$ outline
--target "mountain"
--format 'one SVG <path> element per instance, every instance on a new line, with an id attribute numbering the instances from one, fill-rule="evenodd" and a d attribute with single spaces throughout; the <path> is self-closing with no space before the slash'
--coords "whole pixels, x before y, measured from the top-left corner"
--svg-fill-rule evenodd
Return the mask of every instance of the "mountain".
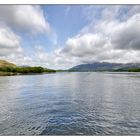
<path id="1" fill-rule="evenodd" d="M 83 64 L 75 66 L 69 69 L 69 71 L 78 71 L 82 72 L 89 71 L 127 71 L 128 69 L 135 68 L 140 68 L 140 63 L 125 63 L 127 64 L 120 63 L 116 63 L 100 62 L 94 62 L 96 63 L 87 64 Z"/>
<path id="2" fill-rule="evenodd" d="M 16 67 L 16 65 L 7 61 L 3 60 L 0 60 L 0 67 Z"/>

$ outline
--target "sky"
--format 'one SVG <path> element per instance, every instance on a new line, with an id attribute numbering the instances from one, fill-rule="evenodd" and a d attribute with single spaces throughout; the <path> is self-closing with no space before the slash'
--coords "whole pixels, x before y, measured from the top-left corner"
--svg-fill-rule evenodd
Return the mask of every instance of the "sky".
<path id="1" fill-rule="evenodd" d="M 128 63 L 140 63 L 140 5 L 0 5 L 0 59 L 7 60 L 14 63 L 18 65 L 39 66 L 56 69 L 67 69 L 79 64 L 98 62 Z"/>

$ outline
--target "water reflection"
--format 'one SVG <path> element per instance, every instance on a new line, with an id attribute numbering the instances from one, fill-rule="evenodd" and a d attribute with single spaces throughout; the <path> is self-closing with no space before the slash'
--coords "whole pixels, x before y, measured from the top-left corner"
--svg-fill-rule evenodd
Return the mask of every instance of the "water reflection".
<path id="1" fill-rule="evenodd" d="M 140 97 L 139 90 L 140 79 L 138 78 L 139 74 L 133 73 L 89 73 L 61 73 L 41 75 L 23 76 L 0 77 L 0 110 L 0 135 L 139 135 L 140 133 L 140 105 L 139 101 Z"/>

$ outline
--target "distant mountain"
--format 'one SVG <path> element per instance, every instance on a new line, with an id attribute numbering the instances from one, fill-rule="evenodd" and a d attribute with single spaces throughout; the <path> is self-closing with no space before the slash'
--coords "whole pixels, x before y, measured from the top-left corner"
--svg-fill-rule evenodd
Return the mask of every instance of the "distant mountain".
<path id="1" fill-rule="evenodd" d="M 16 65 L 7 61 L 3 60 L 0 60 L 0 67 L 16 67 Z"/>
<path id="2" fill-rule="evenodd" d="M 127 64 L 120 63 L 116 63 L 100 62 L 94 62 L 96 63 L 87 64 L 83 64 L 75 66 L 69 69 L 69 71 L 78 71 L 82 72 L 91 71 L 127 71 L 128 69 L 135 68 L 140 68 L 140 63 L 125 63 Z"/>
<path id="3" fill-rule="evenodd" d="M 32 66 L 26 65 L 19 65 L 18 67 L 25 68 L 30 67 Z"/>

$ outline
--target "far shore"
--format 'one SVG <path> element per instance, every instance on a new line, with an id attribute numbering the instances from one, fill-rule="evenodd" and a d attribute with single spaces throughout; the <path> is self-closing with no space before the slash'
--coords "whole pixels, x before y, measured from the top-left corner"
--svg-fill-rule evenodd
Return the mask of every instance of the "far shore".
<path id="1" fill-rule="evenodd" d="M 55 72 L 50 72 L 36 73 L 18 73 L 8 72 L 4 72 L 0 71 L 0 76 L 11 76 L 24 75 L 37 75 L 50 74 Z"/>
<path id="2" fill-rule="evenodd" d="M 0 67 L 0 76 L 8 76 L 23 75 L 36 75 L 49 73 L 53 73 L 57 72 L 54 70 L 41 67 Z"/>
<path id="3" fill-rule="evenodd" d="M 18 75 L 43 75 L 43 74 L 52 74 L 52 73 L 56 73 L 57 71 L 56 72 L 43 72 L 43 73 L 13 73 L 13 72 L 2 72 L 2 71 L 0 71 L 0 76 L 18 76 Z M 113 72 L 113 73 L 121 72 L 122 74 L 123 72 L 133 73 L 133 71 L 87 71 L 87 72 Z M 61 72 L 69 72 L 70 74 L 71 72 L 78 72 L 78 71 L 61 71 Z M 139 73 L 139 72 L 135 72 L 135 73 Z M 86 72 L 85 70 L 83 73 Z M 59 70 L 58 72 L 60 72 Z M 80 71 L 79 72 L 80 72 Z"/>

